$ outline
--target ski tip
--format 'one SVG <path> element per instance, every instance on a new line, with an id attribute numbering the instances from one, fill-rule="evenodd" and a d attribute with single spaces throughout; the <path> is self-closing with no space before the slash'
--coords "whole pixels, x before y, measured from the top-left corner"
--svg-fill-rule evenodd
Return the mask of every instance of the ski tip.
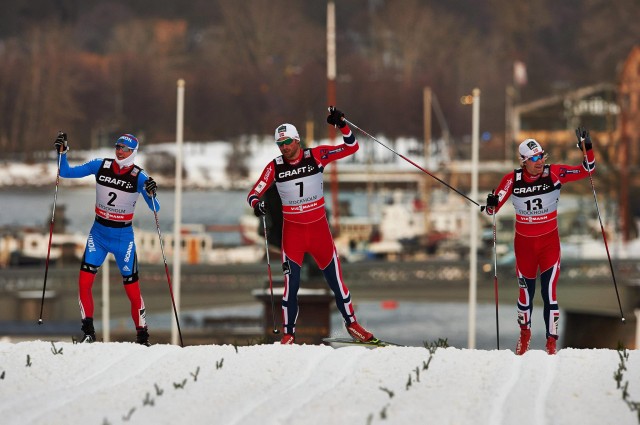
<path id="1" fill-rule="evenodd" d="M 334 343 L 335 344 L 349 345 L 362 346 L 372 348 L 377 347 L 398 346 L 402 346 L 402 345 L 382 340 L 375 338 L 369 341 L 364 342 L 350 338 L 323 338 L 323 341 L 330 344 Z"/>

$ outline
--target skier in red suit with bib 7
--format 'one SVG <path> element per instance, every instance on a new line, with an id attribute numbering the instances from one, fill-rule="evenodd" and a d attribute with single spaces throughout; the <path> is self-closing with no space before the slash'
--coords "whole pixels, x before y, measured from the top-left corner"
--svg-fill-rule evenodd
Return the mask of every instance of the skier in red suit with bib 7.
<path id="1" fill-rule="evenodd" d="M 496 190 L 487 196 L 487 205 L 481 207 L 489 216 L 497 212 L 511 196 L 516 215 L 514 246 L 519 293 L 517 304 L 518 323 L 521 330 L 519 340 L 516 347 L 516 355 L 522 355 L 527 351 L 530 343 L 533 302 L 537 274 L 540 269 L 541 293 L 544 305 L 543 314 L 546 327 L 546 350 L 548 354 L 555 354 L 558 335 L 559 308 L 556 293 L 556 288 L 560 273 L 560 242 L 557 223 L 557 209 L 562 185 L 588 177 L 595 168 L 595 162 L 591 139 L 588 130 L 579 127 L 576 131 L 578 146 L 586 155 L 581 165 L 575 166 L 560 164 L 546 164 L 547 155 L 535 139 L 526 139 L 519 146 L 521 168 L 509 173 L 503 177 Z"/>
<path id="2" fill-rule="evenodd" d="M 355 153 L 359 148 L 357 140 L 344 119 L 344 113 L 330 106 L 327 122 L 339 128 L 342 134 L 344 143 L 335 146 L 329 145 L 322 145 L 311 148 L 303 148 L 300 143 L 300 136 L 295 126 L 287 123 L 278 126 L 275 131 L 275 141 L 282 154 L 266 165 L 260 177 L 246 199 L 258 218 L 266 214 L 265 203 L 259 199 L 274 182 L 282 201 L 283 224 L 282 233 L 282 258 L 284 278 L 284 291 L 282 301 L 283 326 L 284 330 L 280 344 L 287 345 L 295 343 L 295 327 L 299 309 L 297 298 L 300 282 L 301 267 L 305 253 L 309 253 L 318 265 L 335 297 L 336 305 L 342 316 L 349 334 L 355 339 L 366 342 L 375 340 L 374 336 L 357 322 L 349 291 L 343 280 L 340 262 L 326 216 L 323 188 L 323 171 L 327 164 Z"/>

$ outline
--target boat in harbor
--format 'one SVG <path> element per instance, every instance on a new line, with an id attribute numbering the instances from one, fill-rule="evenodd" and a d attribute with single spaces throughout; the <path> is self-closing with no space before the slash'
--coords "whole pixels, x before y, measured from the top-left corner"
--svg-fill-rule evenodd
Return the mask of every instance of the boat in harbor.
<path id="1" fill-rule="evenodd" d="M 212 234 L 207 232 L 204 225 L 196 224 L 186 224 L 181 227 L 180 242 L 181 248 L 181 263 L 186 264 L 227 264 L 259 262 L 264 254 L 264 245 L 250 244 L 232 247 L 215 246 Z M 46 262 L 50 234 L 39 229 L 27 228 L 8 228 L 0 229 L 0 267 L 41 266 Z M 80 262 L 85 248 L 87 235 L 80 233 L 54 233 L 51 238 L 50 265 L 62 263 Z M 163 262 L 158 232 L 134 228 L 138 260 L 140 264 L 157 264 Z M 172 264 L 175 244 L 173 233 L 162 234 L 166 260 Z"/>
<path id="2" fill-rule="evenodd" d="M 375 259 L 386 260 L 417 259 L 435 255 L 449 255 L 459 257 L 458 252 L 466 246 L 459 240 L 469 234 L 469 209 L 465 204 L 452 196 L 446 196 L 434 202 L 428 212 L 424 205 L 412 192 L 397 190 L 385 194 L 382 205 L 375 205 L 372 209 L 375 213 L 368 215 L 354 215 L 348 202 L 343 202 L 340 207 L 341 213 L 337 227 L 332 223 L 335 245 L 339 255 L 345 260 L 351 262 Z M 250 212 L 240 217 L 240 229 L 242 233 L 242 240 L 249 244 L 260 244 L 264 249 L 264 239 L 261 221 Z M 267 218 L 268 227 L 271 221 Z"/>
<path id="3" fill-rule="evenodd" d="M 0 233 L 0 267 L 21 266 L 30 266 L 45 265 L 49 243 L 49 234 L 30 228 L 21 228 L 19 229 L 3 229 Z M 80 260 L 84 251 L 87 235 L 66 233 L 58 234 L 54 233 L 51 238 L 50 264 Z"/>

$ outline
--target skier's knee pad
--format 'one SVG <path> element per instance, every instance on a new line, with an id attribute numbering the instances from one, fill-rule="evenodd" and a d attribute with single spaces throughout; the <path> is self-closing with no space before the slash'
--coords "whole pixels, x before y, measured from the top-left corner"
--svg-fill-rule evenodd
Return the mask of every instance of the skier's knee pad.
<path id="1" fill-rule="evenodd" d="M 520 288 L 527 289 L 528 287 L 526 280 L 524 277 L 518 277 L 518 285 Z"/>
<path id="2" fill-rule="evenodd" d="M 138 272 L 135 272 L 131 275 L 127 276 L 123 276 L 123 284 L 126 285 L 134 283 L 139 281 L 139 279 Z"/>
<path id="3" fill-rule="evenodd" d="M 285 275 L 295 274 L 299 274 L 301 267 L 294 262 L 290 260 L 291 259 L 285 257 L 285 261 L 282 263 L 283 273 Z"/>
<path id="4" fill-rule="evenodd" d="M 87 272 L 95 275 L 98 272 L 99 266 L 97 266 L 87 263 L 83 261 L 81 264 L 81 271 Z"/>

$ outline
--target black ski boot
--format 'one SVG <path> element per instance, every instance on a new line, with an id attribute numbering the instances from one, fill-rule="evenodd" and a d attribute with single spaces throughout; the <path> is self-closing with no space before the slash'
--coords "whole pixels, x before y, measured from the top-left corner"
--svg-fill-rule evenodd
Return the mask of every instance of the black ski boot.
<path id="1" fill-rule="evenodd" d="M 82 320 L 82 325 L 81 330 L 83 331 L 84 335 L 79 343 L 92 343 L 96 341 L 96 337 L 95 330 L 93 324 L 93 318 L 86 318 Z"/>
<path id="2" fill-rule="evenodd" d="M 136 343 L 142 345 L 149 347 L 151 345 L 149 342 L 149 334 L 146 326 L 144 327 L 138 327 L 136 328 L 137 332 Z"/>

